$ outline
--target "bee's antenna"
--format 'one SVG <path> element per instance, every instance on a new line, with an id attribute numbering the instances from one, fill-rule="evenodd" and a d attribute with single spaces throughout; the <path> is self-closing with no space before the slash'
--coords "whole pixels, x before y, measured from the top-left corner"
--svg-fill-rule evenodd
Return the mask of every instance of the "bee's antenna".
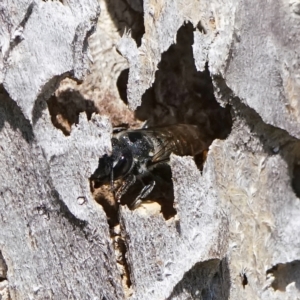
<path id="1" fill-rule="evenodd" d="M 118 132 L 124 131 L 128 129 L 128 125 L 126 126 L 125 127 L 126 123 L 124 126 L 114 127 L 113 130 L 113 134 L 120 133 Z"/>
<path id="2" fill-rule="evenodd" d="M 143 125 L 142 123 L 141 129 L 145 129 L 149 128 L 149 120 L 145 120 L 147 121 L 144 121 Z"/>

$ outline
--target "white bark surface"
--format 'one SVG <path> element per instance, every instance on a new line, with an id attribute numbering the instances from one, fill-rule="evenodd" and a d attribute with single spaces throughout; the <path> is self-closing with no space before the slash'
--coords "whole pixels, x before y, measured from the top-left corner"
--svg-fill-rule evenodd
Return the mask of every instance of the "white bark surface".
<path id="1" fill-rule="evenodd" d="M 295 0 L 263 3 L 259 1 L 156 1 L 122 0 L 117 4 L 110 0 L 53 1 L 23 1 L 0 3 L 1 75 L 0 116 L 0 298 L 7 299 L 286 299 L 300 298 L 299 264 L 300 256 L 300 203 L 292 183 L 299 160 L 299 95 L 300 4 Z M 109 228 L 105 211 L 92 197 L 89 178 L 97 167 L 99 157 L 111 151 L 110 136 L 112 125 L 124 123 L 136 126 L 141 123 L 121 100 L 117 86 L 120 74 L 129 67 L 127 91 L 128 106 L 133 110 L 141 105 L 142 98 L 153 84 L 155 96 L 168 107 L 177 90 L 188 81 L 194 82 L 179 95 L 192 94 L 189 87 L 200 84 L 193 76 L 185 76 L 191 67 L 187 61 L 178 59 L 181 69 L 176 73 L 164 74 L 165 66 L 160 64 L 160 74 L 156 72 L 164 54 L 175 42 L 178 31 L 187 21 L 193 25 L 193 43 L 190 56 L 195 71 L 204 71 L 207 63 L 213 81 L 215 97 L 221 105 L 231 104 L 233 123 L 230 135 L 224 140 L 215 140 L 210 147 L 203 171 L 199 171 L 192 158 L 171 156 L 176 215 L 166 221 L 157 205 L 147 203 L 134 211 L 121 204 L 116 212 L 120 229 Z M 54 126 L 46 102 L 55 93 L 59 103 L 79 114 L 78 104 L 93 103 L 96 113 L 89 119 L 81 112 L 75 125 L 69 122 L 66 135 Z M 112 231 L 124 241 L 127 251 L 116 249 Z M 65 104 L 62 96 L 65 91 L 78 95 Z M 199 108 L 186 101 L 187 115 L 194 113 Z M 162 91 L 170 85 L 174 93 L 168 99 Z M 72 79 L 85 80 L 79 85 Z M 56 120 L 64 117 L 58 114 Z"/>

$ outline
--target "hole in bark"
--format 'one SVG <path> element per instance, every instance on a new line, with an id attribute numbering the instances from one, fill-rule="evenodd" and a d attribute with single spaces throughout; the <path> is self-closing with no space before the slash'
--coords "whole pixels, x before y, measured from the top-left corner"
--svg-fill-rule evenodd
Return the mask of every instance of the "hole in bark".
<path id="1" fill-rule="evenodd" d="M 129 265 L 127 264 L 126 257 L 127 248 L 124 240 L 121 236 L 117 225 L 116 229 L 112 235 L 114 242 L 114 247 L 116 254 L 117 261 L 121 275 L 122 281 L 124 287 L 124 291 L 127 297 L 131 296 L 131 292 L 130 288 L 132 284 L 130 278 L 130 274 Z"/>
<path id="2" fill-rule="evenodd" d="M 180 28 L 177 35 L 177 43 L 173 45 L 163 54 L 156 73 L 154 85 L 146 91 L 142 98 L 142 105 L 138 107 L 135 113 L 135 117 L 142 121 L 147 121 L 148 127 L 168 125 L 181 123 L 195 125 L 207 136 L 208 143 L 217 138 L 222 139 L 226 138 L 231 131 L 232 121 L 229 105 L 225 108 L 221 107 L 215 98 L 211 76 L 207 64 L 204 72 L 198 72 L 195 66 L 192 47 L 193 43 L 193 34 L 195 30 L 200 30 L 204 30 L 203 26 L 199 23 L 197 29 L 195 29 L 191 23 L 187 23 Z M 167 220 L 172 217 L 177 213 L 173 206 L 174 198 L 170 166 L 159 166 L 154 172 L 156 184 L 153 190 L 144 200 L 153 201 L 158 202 L 161 206 L 161 212 Z M 121 198 L 121 205 L 132 203 L 143 187 L 143 183 L 137 181 Z M 119 93 L 123 101 L 127 104 L 127 96 L 126 92 L 129 70 L 125 69 L 120 75 L 117 82 Z M 195 161 L 200 170 L 202 168 L 207 154 L 207 150 L 195 157 Z M 102 197 L 97 200 L 104 207 L 108 206 L 102 203 L 106 197 Z M 143 178 L 144 184 L 147 185 L 147 178 Z M 108 215 L 109 220 L 116 219 Z M 116 205 L 110 203 L 110 207 Z"/>
<path id="3" fill-rule="evenodd" d="M 80 92 L 75 90 L 71 88 L 68 88 L 60 92 L 58 91 L 53 95 L 51 96 L 47 102 L 49 111 L 53 125 L 57 128 L 61 130 L 66 135 L 70 135 L 71 130 L 71 126 L 78 123 L 79 119 L 79 114 L 82 112 L 86 112 L 88 119 L 90 119 L 93 112 L 97 112 L 97 108 L 95 106 L 93 101 L 88 100 L 84 99 Z"/>
<path id="4" fill-rule="evenodd" d="M 129 69 L 124 69 L 120 74 L 117 80 L 117 86 L 119 93 L 120 97 L 126 105 L 128 104 L 127 93 L 127 86 L 129 73 Z"/>
<path id="5" fill-rule="evenodd" d="M 93 196 L 97 203 L 99 203 L 102 207 L 106 214 L 108 223 L 110 228 L 112 228 L 117 225 L 119 224 L 118 213 L 118 205 L 115 200 L 112 192 L 111 191 L 110 185 L 106 184 L 105 185 L 101 185 L 96 182 L 92 180 L 90 180 L 91 191 L 92 191 Z"/>
<path id="6" fill-rule="evenodd" d="M 230 111 L 230 107 L 222 108 L 215 99 L 212 81 L 207 64 L 204 72 L 198 72 L 195 66 L 192 46 L 194 41 L 193 36 L 194 29 L 192 23 L 187 23 L 180 28 L 177 35 L 177 43 L 171 46 L 162 56 L 161 61 L 158 65 L 158 70 L 155 75 L 155 81 L 152 87 L 147 90 L 142 99 L 142 105 L 136 109 L 136 117 L 141 120 L 147 120 L 149 127 L 154 126 L 167 125 L 179 123 L 192 124 L 197 125 L 201 131 L 204 131 L 212 140 L 217 138 L 222 139 L 226 138 L 231 131 L 232 121 Z"/>
<path id="7" fill-rule="evenodd" d="M 246 271 L 244 270 L 240 273 L 241 281 L 243 288 L 245 288 L 245 287 L 248 283 L 248 279 L 246 275 Z"/>
<path id="8" fill-rule="evenodd" d="M 106 4 L 107 10 L 119 33 L 121 37 L 126 31 L 130 30 L 131 36 L 136 42 L 138 47 L 141 45 L 141 41 L 145 31 L 143 15 L 143 1 L 127 1 L 123 0 L 115 1 L 105 0 Z"/>
<path id="9" fill-rule="evenodd" d="M 193 37 L 194 29 L 192 23 L 187 23 L 180 28 L 177 35 L 177 43 L 171 46 L 162 56 L 161 61 L 158 65 L 158 70 L 155 75 L 155 81 L 152 87 L 147 90 L 143 96 L 141 106 L 136 109 L 135 116 L 142 121 L 146 121 L 149 127 L 182 123 L 196 125 L 200 130 L 206 134 L 209 141 L 212 141 L 217 138 L 221 139 L 225 139 L 231 131 L 232 121 L 229 105 L 223 109 L 215 99 L 212 81 L 207 64 L 204 72 L 198 72 L 195 66 L 192 46 L 194 42 Z M 153 193 L 149 196 L 162 204 L 162 212 L 166 218 L 172 217 L 177 212 L 173 208 L 173 202 L 174 198 L 172 180 L 169 186 L 167 196 L 164 200 L 156 200 Z M 207 155 L 207 150 L 195 157 L 195 162 L 201 171 Z M 199 22 L 198 29 L 204 30 Z M 167 190 L 164 186 L 162 190 Z"/>
<path id="10" fill-rule="evenodd" d="M 267 277 L 272 276 L 274 277 L 273 281 L 271 285 L 274 290 L 285 291 L 286 291 L 286 287 L 291 283 L 294 282 L 297 289 L 300 290 L 300 260 L 296 260 L 291 262 L 283 264 L 280 263 L 266 271 Z"/>
<path id="11" fill-rule="evenodd" d="M 243 274 L 242 283 L 244 289 L 245 287 L 248 283 L 248 280 L 246 274 Z"/>

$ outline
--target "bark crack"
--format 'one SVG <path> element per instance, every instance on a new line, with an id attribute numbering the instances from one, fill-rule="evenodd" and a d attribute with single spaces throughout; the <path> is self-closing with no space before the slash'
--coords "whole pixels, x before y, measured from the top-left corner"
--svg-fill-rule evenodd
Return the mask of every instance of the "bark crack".
<path id="1" fill-rule="evenodd" d="M 27 9 L 23 19 L 17 27 L 10 39 L 10 42 L 9 47 L 4 56 L 4 61 L 7 61 L 7 57 L 8 58 L 11 51 L 22 41 L 23 37 L 23 32 L 28 21 L 33 11 L 34 6 L 36 5 L 34 1 L 32 1 L 29 5 Z"/>

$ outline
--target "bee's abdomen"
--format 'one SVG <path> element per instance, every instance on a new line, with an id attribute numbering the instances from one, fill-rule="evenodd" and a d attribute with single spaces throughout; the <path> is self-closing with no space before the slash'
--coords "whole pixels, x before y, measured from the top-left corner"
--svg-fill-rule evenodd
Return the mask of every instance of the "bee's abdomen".
<path id="1" fill-rule="evenodd" d="M 207 138 L 204 133 L 200 131 L 198 127 L 194 125 L 182 124 L 177 124 L 179 125 L 174 125 L 166 128 L 167 131 L 168 129 L 172 135 L 173 133 L 174 148 L 173 153 L 181 156 L 188 155 L 194 156 L 202 152 L 208 148 L 209 142 Z"/>

